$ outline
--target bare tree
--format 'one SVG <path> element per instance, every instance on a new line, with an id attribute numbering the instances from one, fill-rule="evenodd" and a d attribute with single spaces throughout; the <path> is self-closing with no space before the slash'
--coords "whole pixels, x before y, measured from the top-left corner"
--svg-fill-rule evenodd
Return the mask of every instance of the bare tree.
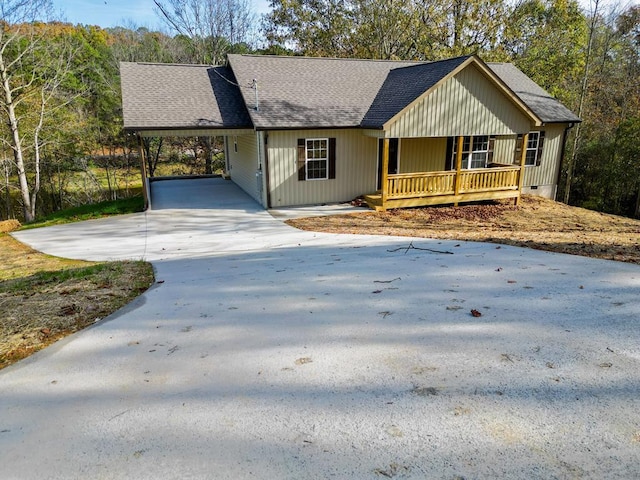
<path id="1" fill-rule="evenodd" d="M 55 28 L 55 24 L 34 23 L 36 19 L 46 18 L 52 9 L 51 0 L 0 0 L 0 8 L 4 21 L 0 22 L 0 90 L 2 94 L 0 101 L 1 112 L 10 131 L 9 137 L 1 140 L 12 150 L 18 179 L 25 221 L 31 221 L 35 218 L 37 198 L 40 189 L 41 151 L 46 142 L 42 137 L 47 117 L 67 106 L 73 98 L 60 96 L 65 77 L 70 72 L 74 50 L 65 39 L 58 42 L 50 41 L 49 28 Z"/>
<path id="2" fill-rule="evenodd" d="M 159 17 L 166 23 L 168 27 L 179 35 L 185 37 L 190 42 L 193 53 L 193 60 L 203 64 L 221 64 L 228 52 L 243 45 L 252 45 L 255 35 L 256 16 L 253 11 L 249 0 L 154 0 Z"/>
<path id="3" fill-rule="evenodd" d="M 599 10 L 600 0 L 594 0 L 590 3 L 592 6 L 587 47 L 585 55 L 584 71 L 582 76 L 577 116 L 581 118 L 583 113 L 583 109 L 586 97 L 592 58 L 591 57 L 593 45 L 593 41 L 600 13 Z M 582 129 L 580 122 L 576 127 L 571 156 L 569 157 L 564 195 L 564 203 L 569 204 L 570 199 L 570 195 L 573 179 L 573 172 L 580 145 Z"/>

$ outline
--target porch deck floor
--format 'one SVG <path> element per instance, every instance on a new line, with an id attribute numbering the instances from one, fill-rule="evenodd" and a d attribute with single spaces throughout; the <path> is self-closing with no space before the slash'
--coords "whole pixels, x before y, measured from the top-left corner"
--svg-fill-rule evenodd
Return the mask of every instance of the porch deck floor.
<path id="1" fill-rule="evenodd" d="M 383 205 L 381 193 L 376 193 L 364 195 L 364 198 L 370 208 L 379 211 L 387 209 L 406 208 L 437 205 L 462 203 L 487 200 L 506 199 L 513 198 L 517 201 L 522 193 L 518 190 L 502 190 L 500 191 L 491 191 L 467 193 L 439 195 L 417 195 L 413 197 L 405 198 L 387 198 Z"/>

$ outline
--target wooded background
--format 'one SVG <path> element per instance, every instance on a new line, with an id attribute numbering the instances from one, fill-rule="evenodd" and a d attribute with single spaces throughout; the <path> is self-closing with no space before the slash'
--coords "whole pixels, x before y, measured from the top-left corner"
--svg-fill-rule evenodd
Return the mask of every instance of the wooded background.
<path id="1" fill-rule="evenodd" d="M 588 10 L 571 0 L 479 1 L 367 0 L 271 0 L 269 13 L 258 17 L 247 0 L 155 0 L 157 14 L 167 27 L 162 31 L 152 31 L 132 25 L 108 29 L 56 22 L 50 0 L 0 0 L 0 112 L 2 116 L 0 160 L 0 219 L 17 218 L 22 221 L 70 206 L 140 194 L 137 144 L 123 133 L 118 65 L 119 61 L 221 64 L 229 52 L 413 60 L 434 60 L 475 53 L 486 61 L 512 62 L 583 119 L 570 133 L 558 199 L 571 204 L 610 213 L 640 217 L 640 5 L 592 1 Z M 213 172 L 223 164 L 220 140 L 204 138 L 164 138 L 145 141 L 152 174 L 201 173 Z"/>

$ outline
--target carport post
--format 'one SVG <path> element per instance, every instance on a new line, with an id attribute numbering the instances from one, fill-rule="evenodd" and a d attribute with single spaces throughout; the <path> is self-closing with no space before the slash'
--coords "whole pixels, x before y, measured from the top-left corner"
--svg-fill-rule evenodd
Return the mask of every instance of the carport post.
<path id="1" fill-rule="evenodd" d="M 142 135 L 136 133 L 138 140 L 138 144 L 139 154 L 141 165 L 142 189 L 144 202 L 144 206 L 145 210 L 151 210 L 151 204 L 149 182 L 147 174 L 145 152 Z"/>

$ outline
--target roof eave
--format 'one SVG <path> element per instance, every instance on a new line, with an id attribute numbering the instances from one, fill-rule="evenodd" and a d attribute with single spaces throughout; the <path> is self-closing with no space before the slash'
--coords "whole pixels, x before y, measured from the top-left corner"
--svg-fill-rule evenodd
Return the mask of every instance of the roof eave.
<path id="1" fill-rule="evenodd" d="M 256 131 L 252 126 L 217 127 L 197 126 L 125 126 L 123 129 L 125 133 L 133 134 L 137 134 L 141 132 L 156 132 L 160 137 L 162 133 L 166 136 L 172 133 L 178 134 L 181 132 L 220 132 L 221 136 L 225 134 L 224 132 Z"/>
<path id="2" fill-rule="evenodd" d="M 332 130 L 359 129 L 364 128 L 359 125 L 308 125 L 304 126 L 300 125 L 296 126 L 287 125 L 289 126 L 269 125 L 259 125 L 255 127 L 255 131 L 281 131 L 304 130 Z"/>
<path id="3" fill-rule="evenodd" d="M 574 118 L 572 119 L 565 119 L 547 120 L 543 121 L 543 125 L 554 124 L 572 124 L 581 123 L 584 121 L 578 118 Z"/>

